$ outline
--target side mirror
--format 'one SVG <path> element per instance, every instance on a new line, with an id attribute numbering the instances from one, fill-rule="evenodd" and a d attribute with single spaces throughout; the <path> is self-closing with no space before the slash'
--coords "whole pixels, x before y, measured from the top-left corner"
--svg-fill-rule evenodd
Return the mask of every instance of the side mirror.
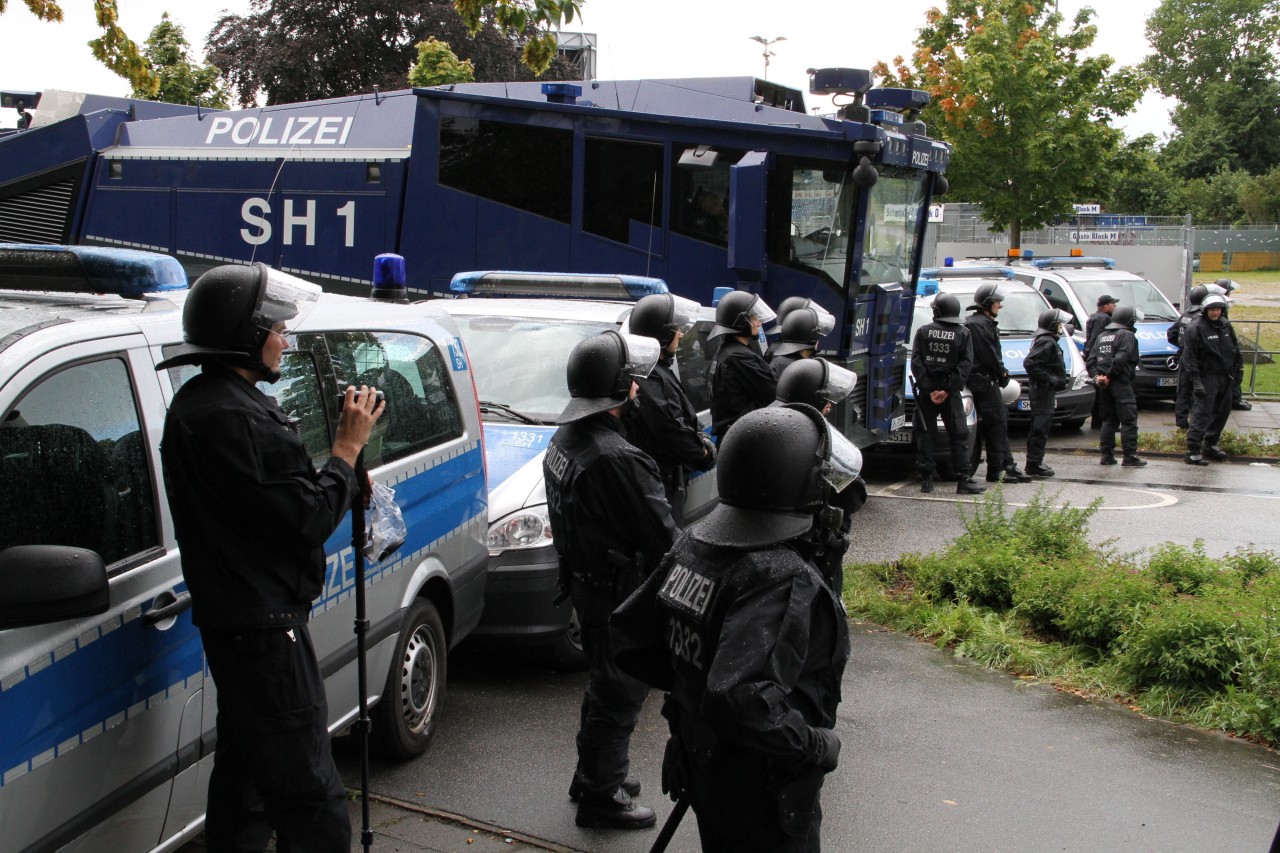
<path id="1" fill-rule="evenodd" d="M 10 547 L 0 552 L 0 630 L 50 623 L 105 613 L 109 608 L 109 588 L 105 563 L 100 555 L 88 549 L 54 545 L 26 545 Z"/>

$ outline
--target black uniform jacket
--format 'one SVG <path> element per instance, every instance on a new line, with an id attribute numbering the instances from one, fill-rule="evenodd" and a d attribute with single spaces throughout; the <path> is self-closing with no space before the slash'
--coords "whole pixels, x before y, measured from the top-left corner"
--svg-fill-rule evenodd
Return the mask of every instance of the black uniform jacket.
<path id="1" fill-rule="evenodd" d="M 559 427 L 551 441 L 543 461 L 548 507 L 555 546 L 565 569 L 586 577 L 616 563 L 609 551 L 631 560 L 639 555 L 646 568 L 655 567 L 674 541 L 675 528 L 655 462 L 622 437 L 620 419 L 606 411 Z"/>
<path id="2" fill-rule="evenodd" d="M 627 414 L 625 422 L 627 439 L 656 462 L 663 477 L 668 480 L 685 468 L 693 470 L 707 470 L 715 460 L 705 452 L 695 410 L 671 366 L 672 357 L 668 355 L 658 362 L 648 377 L 636 380 L 639 388 L 637 406 Z"/>
<path id="3" fill-rule="evenodd" d="M 1139 356 L 1137 341 L 1133 332 L 1125 327 L 1112 328 L 1105 329 L 1097 336 L 1088 352 L 1087 360 L 1090 376 L 1106 375 L 1111 382 L 1122 383 L 1132 383 L 1134 377 Z"/>
<path id="4" fill-rule="evenodd" d="M 753 551 L 711 545 L 697 539 L 697 525 L 683 534 L 659 568 L 611 617 L 611 635 L 618 667 L 651 685 L 669 691 L 684 715 L 691 715 L 715 732 L 718 740 L 765 755 L 790 772 L 800 774 L 816 763 L 823 753 L 823 741 L 814 728 L 834 728 L 842 675 L 849 656 L 848 627 L 842 604 L 811 565 L 783 543 Z"/>
<path id="5" fill-rule="evenodd" d="M 776 380 L 767 362 L 758 352 L 731 336 L 724 336 L 710 369 L 712 427 L 718 439 L 722 441 L 733 424 L 743 415 L 750 411 L 767 406 L 775 400 Z"/>
<path id="6" fill-rule="evenodd" d="M 769 357 L 769 365 L 775 379 L 779 379 L 785 369 L 793 363 L 803 358 L 799 353 L 792 353 L 783 355 L 774 355 Z"/>
<path id="7" fill-rule="evenodd" d="M 1048 386 L 1055 389 L 1064 388 L 1067 378 L 1064 355 L 1059 344 L 1059 337 L 1055 332 L 1042 330 L 1036 334 L 1024 363 L 1024 368 L 1032 385 Z"/>
<path id="8" fill-rule="evenodd" d="M 1168 329 L 1166 333 L 1167 341 L 1172 345 L 1182 347 L 1182 337 L 1189 326 L 1197 320 L 1200 315 L 1200 307 L 1196 306 L 1181 313 L 1179 317 Z"/>
<path id="9" fill-rule="evenodd" d="M 307 451 L 276 402 L 226 366 L 211 365 L 178 389 L 166 418 L 161 447 L 165 482 L 181 553 L 183 573 L 191 594 L 193 623 L 209 630 L 241 630 L 306 624 L 312 603 L 324 588 L 325 574 L 324 544 L 346 513 L 358 488 L 355 473 L 346 462 L 332 457 L 317 473 Z"/>
<path id="10" fill-rule="evenodd" d="M 991 385 L 999 382 L 1009 373 L 1004 365 L 997 321 L 980 311 L 976 311 L 966 318 L 965 324 L 972 334 L 973 366 L 970 377 L 970 387 L 974 387 L 972 380 L 976 377 L 986 378 Z"/>
<path id="11" fill-rule="evenodd" d="M 934 322 L 920 327 L 914 335 L 911 362 L 911 372 L 914 380 L 916 397 L 923 396 L 937 390 L 945 390 L 951 393 L 959 393 L 966 383 L 973 365 L 973 354 L 970 332 L 965 325 Z"/>
<path id="12" fill-rule="evenodd" d="M 1186 329 L 1180 354 L 1180 371 L 1192 381 L 1200 379 L 1202 375 L 1234 376 L 1238 368 L 1242 366 L 1242 358 L 1234 331 L 1229 321 L 1224 318 L 1214 321 L 1202 314 Z"/>
<path id="13" fill-rule="evenodd" d="M 1096 339 L 1112 321 L 1111 314 L 1101 310 L 1097 310 L 1086 320 L 1085 331 L 1085 349 L 1087 353 L 1091 349 L 1093 343 Z"/>

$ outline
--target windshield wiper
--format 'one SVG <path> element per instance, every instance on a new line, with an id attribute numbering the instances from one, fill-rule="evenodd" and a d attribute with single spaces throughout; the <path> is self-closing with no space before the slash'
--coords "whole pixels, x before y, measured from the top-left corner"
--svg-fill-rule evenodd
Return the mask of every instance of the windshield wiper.
<path id="1" fill-rule="evenodd" d="M 999 331 L 1001 336 L 1024 335 L 1034 335 L 1037 330 L 1031 329 L 1007 329 L 1001 328 Z"/>
<path id="2" fill-rule="evenodd" d="M 547 425 L 551 422 L 530 416 L 504 404 L 483 400 L 478 403 L 482 413 L 491 414 L 495 413 L 504 414 L 513 419 L 526 424 L 535 425 Z"/>

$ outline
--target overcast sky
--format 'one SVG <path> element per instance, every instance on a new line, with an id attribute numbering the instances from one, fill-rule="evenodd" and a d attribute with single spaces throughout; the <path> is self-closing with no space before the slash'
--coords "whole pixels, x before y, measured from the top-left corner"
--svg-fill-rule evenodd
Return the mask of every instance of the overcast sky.
<path id="1" fill-rule="evenodd" d="M 875 61 L 910 55 L 912 43 L 929 7 L 944 5 L 940 0 L 900 0 L 888 3 L 849 0 L 584 0 L 582 19 L 564 29 L 598 34 L 597 76 L 602 80 L 651 77 L 764 75 L 764 47 L 749 37 L 786 38 L 770 47 L 769 79 L 807 92 L 806 68 L 839 66 L 869 68 Z M 21 0 L 10 0 L 7 12 L 0 16 L 0 89 L 37 90 L 58 89 L 127 97 L 130 87 L 94 59 L 86 43 L 98 34 L 90 0 L 60 0 L 67 20 L 57 25 L 36 20 Z M 122 27 L 141 44 L 166 11 L 183 26 L 196 54 L 202 56 L 205 38 L 221 13 L 247 14 L 250 0 L 117 0 Z M 1068 21 L 1084 4 L 1094 6 L 1099 33 L 1093 52 L 1110 54 L 1118 64 L 1135 64 L 1150 51 L 1144 37 L 1145 20 L 1159 0 L 1096 1 L 1091 4 L 1062 0 L 1061 9 Z M 1168 133 L 1170 101 L 1148 94 L 1133 114 L 1117 123 L 1131 136 Z M 14 127 L 17 112 L 0 108 L 0 127 Z M 809 97 L 810 107 L 820 103 Z"/>

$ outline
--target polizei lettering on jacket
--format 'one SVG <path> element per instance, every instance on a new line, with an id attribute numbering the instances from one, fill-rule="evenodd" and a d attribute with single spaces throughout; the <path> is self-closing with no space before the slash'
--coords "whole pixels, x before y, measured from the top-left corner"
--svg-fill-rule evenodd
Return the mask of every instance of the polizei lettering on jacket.
<path id="1" fill-rule="evenodd" d="M 557 445 L 553 444 L 548 447 L 544 461 L 545 469 L 557 483 L 561 483 L 568 467 L 570 460 Z"/>
<path id="2" fill-rule="evenodd" d="M 287 118 L 276 116 L 265 117 L 247 116 L 237 119 L 227 116 L 216 116 L 211 119 L 210 128 L 205 141 L 206 145 L 297 145 L 345 145 L 353 124 L 353 116 L 291 116 Z"/>
<path id="3" fill-rule="evenodd" d="M 658 594 L 658 599 L 677 609 L 700 619 L 705 613 L 718 582 L 677 563 L 673 567 Z"/>

